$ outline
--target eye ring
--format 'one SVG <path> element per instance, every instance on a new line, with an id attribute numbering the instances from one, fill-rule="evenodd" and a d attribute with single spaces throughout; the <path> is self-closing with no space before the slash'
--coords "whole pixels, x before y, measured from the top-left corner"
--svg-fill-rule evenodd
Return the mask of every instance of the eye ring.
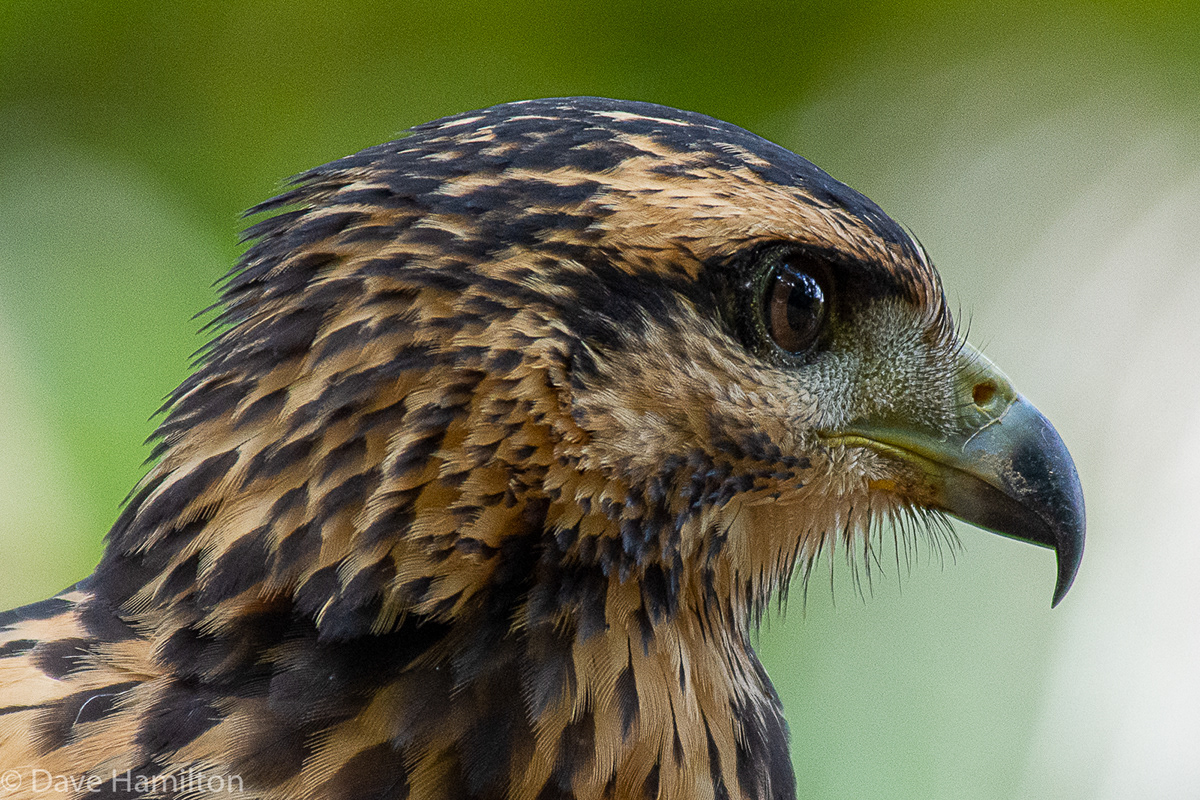
<path id="1" fill-rule="evenodd" d="M 762 317 L 767 334 L 780 349 L 793 355 L 802 354 L 811 348 L 821 333 L 827 313 L 828 300 L 824 270 L 816 269 L 817 265 L 806 264 L 804 258 L 784 257 L 768 272 L 761 299 Z"/>

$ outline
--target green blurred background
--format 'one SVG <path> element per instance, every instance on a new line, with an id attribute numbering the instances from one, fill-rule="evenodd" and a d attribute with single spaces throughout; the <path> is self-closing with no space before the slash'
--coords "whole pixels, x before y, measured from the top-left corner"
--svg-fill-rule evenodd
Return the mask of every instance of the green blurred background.
<path id="1" fill-rule="evenodd" d="M 1058 611 L 1048 609 L 1054 574 L 1052 554 L 961 527 L 963 549 L 940 562 L 928 549 L 911 571 L 890 572 L 861 599 L 841 561 L 763 630 L 761 648 L 790 718 L 801 798 L 1200 798 L 1200 538 L 1196 530 L 1200 387 L 1194 354 L 1200 346 L 1200 8 L 1187 2 L 644 3 L 318 2 L 0 2 L 0 608 L 45 597 L 89 573 L 122 498 L 140 476 L 153 413 L 201 343 L 190 316 L 212 302 L 214 283 L 238 257 L 239 211 L 273 194 L 290 174 L 393 137 L 407 126 L 455 112 L 530 97 L 587 94 L 654 101 L 726 118 L 795 150 L 869 196 L 916 231 L 941 269 L 950 298 L 972 318 L 972 337 L 1053 420 L 1077 457 L 1089 504 L 1089 548 L 1077 586 Z"/>

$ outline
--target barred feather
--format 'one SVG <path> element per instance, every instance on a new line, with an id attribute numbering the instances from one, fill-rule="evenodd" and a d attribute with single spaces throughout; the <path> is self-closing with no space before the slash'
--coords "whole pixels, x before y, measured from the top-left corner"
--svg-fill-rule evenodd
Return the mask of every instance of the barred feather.
<path id="1" fill-rule="evenodd" d="M 793 154 L 726 123 L 653 105 L 583 98 L 510 104 L 448 118 L 299 176 L 286 193 L 257 207 L 246 253 L 225 284 L 214 336 L 193 374 L 170 396 L 151 467 L 113 527 L 96 573 L 56 598 L 0 615 L 0 764 L 102 779 L 103 795 L 184 797 L 187 774 L 225 775 L 243 798 L 791 798 L 796 796 L 781 705 L 748 640 L 752 626 L 798 564 L 805 580 L 821 549 L 852 544 L 880 515 L 907 518 L 905 501 L 870 488 L 882 466 L 867 453 L 823 446 L 816 433 L 875 404 L 942 421 L 956 345 L 937 276 L 911 238 L 868 200 Z M 757 253 L 784 244 L 820 254 L 839 270 L 830 346 L 843 361 L 789 370 L 755 344 L 745 298 Z M 161 779 L 158 787 L 111 783 L 113 773 Z M 925 394 L 881 388 L 907 381 Z M 34 797 L 28 783 L 8 798 Z"/>

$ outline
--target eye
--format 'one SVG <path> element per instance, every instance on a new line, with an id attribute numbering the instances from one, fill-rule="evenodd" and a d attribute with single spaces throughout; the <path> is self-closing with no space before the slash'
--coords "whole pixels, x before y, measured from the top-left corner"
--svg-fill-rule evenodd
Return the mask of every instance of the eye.
<path id="1" fill-rule="evenodd" d="M 766 280 L 762 301 L 763 318 L 767 332 L 776 345 L 787 352 L 798 354 L 810 348 L 820 332 L 825 316 L 827 301 L 822 281 L 799 261 L 784 258 L 772 269 Z"/>

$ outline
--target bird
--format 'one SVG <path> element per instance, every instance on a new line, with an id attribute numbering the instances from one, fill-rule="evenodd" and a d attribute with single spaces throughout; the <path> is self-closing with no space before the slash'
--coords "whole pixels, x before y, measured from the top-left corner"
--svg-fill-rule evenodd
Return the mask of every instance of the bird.
<path id="1" fill-rule="evenodd" d="M 798 796 L 783 708 L 751 640 L 767 608 L 836 551 L 878 570 L 884 532 L 944 531 L 947 515 L 1056 552 L 1056 605 L 1069 589 L 1083 556 L 1084 495 L 1070 454 L 1052 425 L 962 333 L 924 247 L 874 203 L 792 152 L 725 121 L 649 103 L 581 97 L 512 102 L 443 118 L 295 177 L 278 196 L 251 209 L 244 254 L 225 280 L 192 374 L 166 399 L 146 474 L 124 503 L 93 574 L 52 598 L 0 614 L 0 770 L 7 797 L 195 798 L 214 791 L 243 798 L 788 800 Z"/>

